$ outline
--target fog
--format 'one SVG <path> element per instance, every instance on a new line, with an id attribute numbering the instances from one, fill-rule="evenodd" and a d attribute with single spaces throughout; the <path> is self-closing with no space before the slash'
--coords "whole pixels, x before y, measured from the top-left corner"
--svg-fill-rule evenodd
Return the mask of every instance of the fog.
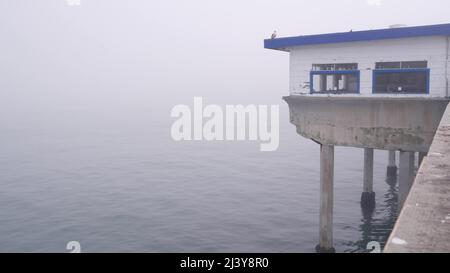
<path id="1" fill-rule="evenodd" d="M 191 104 L 194 96 L 203 96 L 206 103 L 225 104 L 240 104 L 260 103 L 285 105 L 280 98 L 288 93 L 288 53 L 263 49 L 263 40 L 277 30 L 279 37 L 353 30 L 384 28 L 392 24 L 423 25 L 449 22 L 450 2 L 444 0 L 419 1 L 387 0 L 299 1 L 205 1 L 80 0 L 80 5 L 70 5 L 68 0 L 0 0 L 0 127 L 13 128 L 27 124 L 51 124 L 57 129 L 56 117 L 66 116 L 65 122 L 79 120 L 79 125 L 95 118 L 104 122 L 128 122 L 134 119 L 133 115 L 145 116 L 156 121 L 169 118 L 171 108 L 177 104 Z"/>
<path id="2" fill-rule="evenodd" d="M 69 5 L 77 0 L 0 0 L 0 187 L 1 251 L 62 251 L 69 240 L 82 240 L 83 248 L 89 251 L 259 251 L 312 251 L 317 241 L 318 211 L 318 145 L 298 136 L 289 121 L 287 105 L 280 99 L 288 93 L 288 53 L 263 49 L 263 40 L 277 30 L 279 37 L 322 33 L 385 28 L 392 24 L 421 25 L 449 23 L 450 2 L 446 0 L 388 0 L 296 1 L 280 0 L 228 1 L 80 0 L 80 5 Z M 179 104 L 193 105 L 194 97 L 202 97 L 205 104 L 261 104 L 280 105 L 280 148 L 278 152 L 260 153 L 258 144 L 174 142 L 170 135 L 172 107 Z M 362 221 L 359 205 L 360 189 L 353 183 L 361 178 L 362 153 L 357 149 L 337 150 L 336 171 L 336 234 L 338 251 L 365 250 L 366 241 L 386 240 L 395 218 L 396 204 L 390 200 L 396 191 L 385 183 L 385 153 L 380 153 L 374 168 L 377 185 L 377 212 L 372 222 Z"/>

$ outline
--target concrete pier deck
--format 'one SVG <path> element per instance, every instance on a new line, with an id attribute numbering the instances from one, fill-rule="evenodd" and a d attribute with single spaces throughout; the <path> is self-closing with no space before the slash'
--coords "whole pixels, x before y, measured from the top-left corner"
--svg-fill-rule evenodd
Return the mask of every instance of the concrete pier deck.
<path id="1" fill-rule="evenodd" d="M 444 114 L 431 145 L 428 155 L 423 161 L 410 192 L 406 200 L 400 215 L 389 239 L 384 251 L 388 253 L 443 253 L 450 253 L 450 104 Z"/>
<path id="2" fill-rule="evenodd" d="M 343 146 L 387 150 L 398 150 L 408 152 L 428 152 L 439 123 L 449 101 L 445 98 L 393 97 L 374 96 L 370 97 L 324 96 L 292 95 L 283 99 L 289 104 L 291 123 L 297 127 L 297 132 L 304 137 L 325 145 Z"/>

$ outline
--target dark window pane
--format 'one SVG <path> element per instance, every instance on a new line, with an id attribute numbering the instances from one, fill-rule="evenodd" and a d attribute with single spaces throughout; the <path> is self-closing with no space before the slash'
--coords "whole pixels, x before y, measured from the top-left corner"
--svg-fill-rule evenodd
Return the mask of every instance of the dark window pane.
<path id="1" fill-rule="evenodd" d="M 376 63 L 376 69 L 396 69 L 421 68 L 427 68 L 428 66 L 428 62 L 426 61 L 407 61 L 403 62 L 380 62 Z"/>
<path id="2" fill-rule="evenodd" d="M 375 86 L 376 84 L 375 92 L 378 93 L 426 93 L 427 89 L 428 73 L 425 71 L 421 71 L 417 72 L 403 72 L 381 73 L 375 73 Z"/>
<path id="3" fill-rule="evenodd" d="M 336 64 L 335 66 L 335 70 L 357 70 L 358 68 L 358 64 L 354 63 L 352 64 Z"/>
<path id="4" fill-rule="evenodd" d="M 412 61 L 410 62 L 402 62 L 402 68 L 427 68 L 428 66 L 428 65 L 427 61 Z"/>
<path id="5" fill-rule="evenodd" d="M 399 62 L 378 62 L 380 63 L 376 63 L 376 69 L 400 69 L 401 67 L 401 63 Z"/>
<path id="6" fill-rule="evenodd" d="M 358 68 L 358 64 L 356 63 L 342 63 L 338 64 L 313 64 L 312 70 L 315 71 L 325 71 L 344 70 L 357 70 Z"/>

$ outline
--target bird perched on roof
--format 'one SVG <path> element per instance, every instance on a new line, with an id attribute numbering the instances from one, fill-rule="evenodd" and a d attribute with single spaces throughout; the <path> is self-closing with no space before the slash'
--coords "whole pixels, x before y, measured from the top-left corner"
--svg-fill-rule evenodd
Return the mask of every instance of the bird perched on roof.
<path id="1" fill-rule="evenodd" d="M 275 39 L 277 36 L 277 31 L 274 31 L 272 35 L 271 34 L 271 39 Z"/>

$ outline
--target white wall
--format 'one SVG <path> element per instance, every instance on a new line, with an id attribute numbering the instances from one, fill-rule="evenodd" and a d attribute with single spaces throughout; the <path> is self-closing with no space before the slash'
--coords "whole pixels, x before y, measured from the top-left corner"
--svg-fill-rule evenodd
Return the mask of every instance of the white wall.
<path id="1" fill-rule="evenodd" d="M 431 70 L 430 81 L 430 95 L 412 95 L 415 96 L 423 96 L 444 97 L 446 93 L 446 66 L 450 61 L 446 61 L 447 51 L 447 37 L 442 36 L 435 36 L 431 37 L 423 37 L 400 39 L 370 41 L 304 46 L 290 48 L 290 94 L 309 94 L 309 87 L 305 87 L 310 81 L 310 73 L 313 63 L 319 64 L 332 63 L 358 63 L 361 72 L 360 87 L 361 95 L 372 95 L 372 71 L 375 67 L 375 62 L 400 61 L 428 61 L 428 66 Z"/>

